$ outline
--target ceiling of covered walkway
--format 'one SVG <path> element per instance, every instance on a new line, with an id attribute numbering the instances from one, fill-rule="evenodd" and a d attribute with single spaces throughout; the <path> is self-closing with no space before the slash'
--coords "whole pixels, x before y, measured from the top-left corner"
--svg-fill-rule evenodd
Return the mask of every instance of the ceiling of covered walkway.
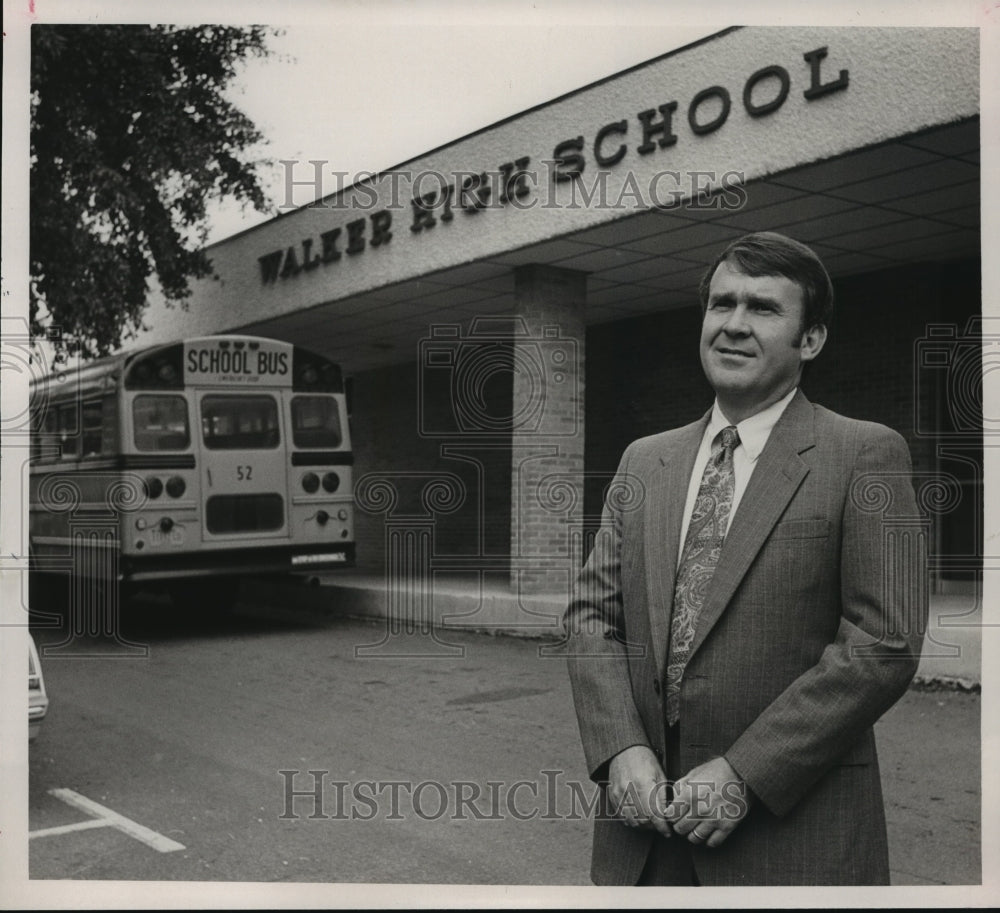
<path id="1" fill-rule="evenodd" d="M 514 267 L 534 262 L 587 272 L 587 323 L 596 324 L 695 304 L 697 284 L 706 265 L 727 242 L 751 230 L 779 230 L 810 245 L 823 260 L 834 279 L 906 264 L 980 256 L 979 120 L 973 119 L 769 177 L 746 186 L 746 198 L 739 207 L 695 208 L 684 206 L 630 215 L 612 223 L 360 295 L 240 328 L 246 332 L 285 339 L 331 356 L 350 374 L 388 364 L 417 360 L 418 344 L 435 324 L 468 324 L 477 316 L 510 314 L 513 308 Z"/>

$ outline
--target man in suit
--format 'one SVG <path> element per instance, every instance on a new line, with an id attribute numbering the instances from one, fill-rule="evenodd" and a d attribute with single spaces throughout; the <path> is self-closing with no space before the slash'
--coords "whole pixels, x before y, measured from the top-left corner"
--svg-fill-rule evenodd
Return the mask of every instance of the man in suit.
<path id="1" fill-rule="evenodd" d="M 756 233 L 733 242 L 708 269 L 702 282 L 701 361 L 717 397 L 711 410 L 691 425 L 635 441 L 626 449 L 606 500 L 602 524 L 566 611 L 570 674 L 588 770 L 601 789 L 601 812 L 595 820 L 592 877 L 596 884 L 877 884 L 889 881 L 884 810 L 872 726 L 906 689 L 916 671 L 927 609 L 909 454 L 904 439 L 884 426 L 845 418 L 808 401 L 799 388 L 803 367 L 821 353 L 832 314 L 834 293 L 824 266 L 808 247 L 776 233 Z"/>

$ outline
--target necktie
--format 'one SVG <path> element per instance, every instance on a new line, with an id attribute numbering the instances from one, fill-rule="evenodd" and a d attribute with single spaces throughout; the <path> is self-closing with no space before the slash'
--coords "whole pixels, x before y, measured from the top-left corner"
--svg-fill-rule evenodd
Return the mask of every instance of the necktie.
<path id="1" fill-rule="evenodd" d="M 669 725 L 675 725 L 679 717 L 681 681 L 707 588 L 716 568 L 727 528 L 734 494 L 733 452 L 740 442 L 736 426 L 727 426 L 717 435 L 712 444 L 710 456 L 704 471 L 688 528 L 675 586 L 666 679 L 666 714 Z"/>

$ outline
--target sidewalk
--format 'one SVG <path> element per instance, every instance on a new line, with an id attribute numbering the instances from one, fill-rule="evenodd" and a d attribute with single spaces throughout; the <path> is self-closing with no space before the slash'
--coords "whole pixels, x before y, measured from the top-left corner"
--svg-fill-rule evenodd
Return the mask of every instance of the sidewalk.
<path id="1" fill-rule="evenodd" d="M 392 619 L 403 628 L 431 626 L 525 637 L 558 636 L 566 598 L 561 595 L 519 595 L 500 584 L 482 584 L 477 580 L 435 577 L 424 592 L 399 586 L 390 589 L 382 575 L 349 570 L 312 577 L 312 585 L 302 586 L 300 605 L 314 613 Z M 931 595 L 928 629 L 916 681 L 936 682 L 968 689 L 981 684 L 982 606 L 973 595 Z"/>
<path id="2" fill-rule="evenodd" d="M 973 596 L 938 595 L 931 596 L 928 629 L 917 677 L 918 681 L 936 681 L 968 688 L 981 685 L 982 638 L 983 630 L 982 603 Z"/>

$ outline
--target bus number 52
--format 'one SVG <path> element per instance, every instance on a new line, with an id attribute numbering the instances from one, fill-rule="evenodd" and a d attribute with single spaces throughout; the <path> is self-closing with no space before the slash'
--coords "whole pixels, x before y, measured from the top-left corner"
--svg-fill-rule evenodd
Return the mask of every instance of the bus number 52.
<path id="1" fill-rule="evenodd" d="M 239 465 L 236 467 L 237 473 L 237 481 L 250 481 L 252 478 L 252 467 L 249 465 Z"/>

